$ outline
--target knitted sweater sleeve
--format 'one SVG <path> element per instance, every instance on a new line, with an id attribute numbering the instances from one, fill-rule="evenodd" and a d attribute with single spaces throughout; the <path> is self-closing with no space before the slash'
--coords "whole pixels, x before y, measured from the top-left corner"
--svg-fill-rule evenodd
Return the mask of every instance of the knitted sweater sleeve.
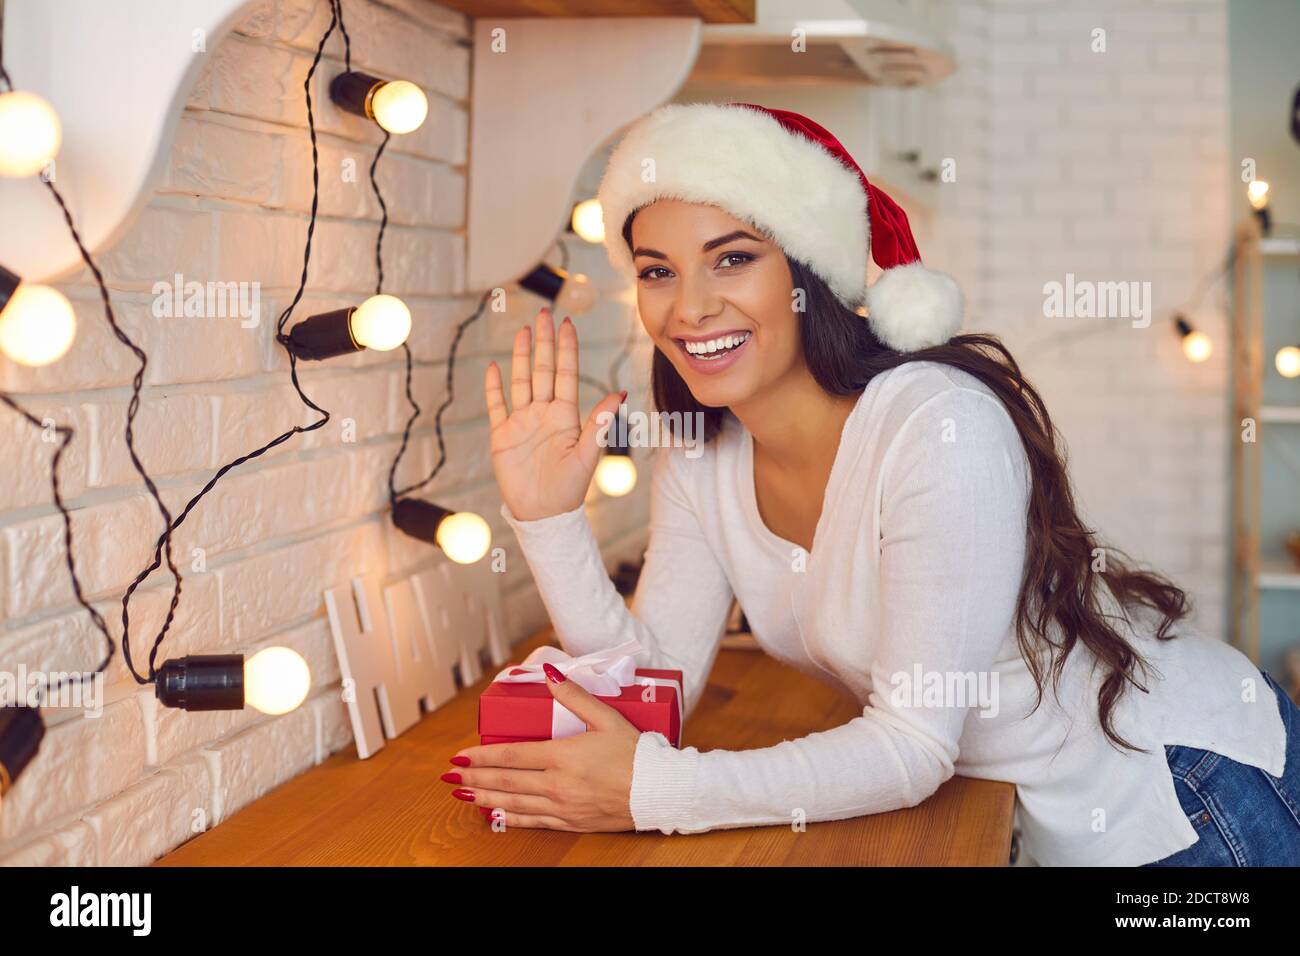
<path id="1" fill-rule="evenodd" d="M 661 734 L 643 734 L 638 744 L 631 802 L 636 827 L 669 833 L 847 818 L 917 805 L 952 775 L 964 722 L 991 704 L 953 694 L 950 700 L 941 690 L 990 672 L 1012 623 L 1023 569 L 1029 483 L 1026 462 L 1018 434 L 1005 408 L 994 398 L 972 389 L 952 388 L 930 397 L 906 417 L 883 454 L 878 620 L 860 624 L 878 631 L 878 651 L 871 666 L 872 690 L 862 714 L 840 726 L 765 748 L 743 751 L 672 749 Z M 910 686 L 918 672 L 927 686 L 923 695 Z M 853 569 L 842 569 L 845 586 L 855 586 Z M 940 694 L 930 693 L 932 677 L 939 677 Z"/>

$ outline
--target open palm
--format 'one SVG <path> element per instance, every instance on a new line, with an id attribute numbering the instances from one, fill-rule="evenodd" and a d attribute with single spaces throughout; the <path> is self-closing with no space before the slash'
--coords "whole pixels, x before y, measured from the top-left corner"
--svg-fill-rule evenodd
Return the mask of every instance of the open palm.
<path id="1" fill-rule="evenodd" d="M 582 504 L 601 453 L 597 438 L 602 412 L 614 413 L 627 392 L 608 394 L 592 411 L 585 425 L 581 424 L 578 402 L 578 337 L 572 321 L 566 317 L 556 334 L 550 310 L 544 308 L 538 313 L 535 355 L 530 355 L 533 335 L 529 326 L 522 327 L 514 339 L 511 367 L 511 409 L 507 411 L 501 373 L 496 361 L 489 364 L 485 377 L 486 400 L 489 414 L 492 463 L 502 497 L 514 516 L 522 520 L 535 520 L 569 511 Z"/>

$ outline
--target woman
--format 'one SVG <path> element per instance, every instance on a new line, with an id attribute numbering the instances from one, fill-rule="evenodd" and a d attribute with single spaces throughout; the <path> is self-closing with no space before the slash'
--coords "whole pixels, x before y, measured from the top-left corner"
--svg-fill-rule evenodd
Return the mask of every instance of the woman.
<path id="1" fill-rule="evenodd" d="M 626 395 L 608 395 L 581 427 L 577 407 L 578 336 L 568 318 L 555 331 L 548 311 L 515 339 L 508 412 L 496 363 L 486 373 L 493 462 L 504 505 L 565 650 L 577 655 L 639 639 L 642 665 L 683 670 L 688 717 L 706 684 L 734 593 L 767 653 L 856 697 L 864 711 L 844 726 L 746 752 L 677 750 L 659 733 L 644 733 L 551 668 L 554 696 L 587 723 L 589 732 L 549 742 L 471 747 L 454 757 L 456 796 L 497 812 L 507 826 L 677 832 L 838 819 L 917 805 L 955 773 L 1015 783 L 1028 853 L 1041 864 L 1300 864 L 1300 711 L 1235 648 L 1187 630 L 1188 598 L 1165 578 L 1133 568 L 1080 523 L 1047 409 L 995 337 L 958 334 L 961 295 L 950 278 L 923 269 L 903 211 L 872 185 L 834 137 L 806 117 L 749 104 L 666 105 L 637 123 L 612 153 L 600 190 L 611 262 L 635 276 L 640 317 L 655 346 L 652 387 L 660 411 L 701 414 L 709 441 L 702 456 L 674 447 L 656 451 L 649 547 L 630 614 L 611 584 L 581 506 L 598 458 L 598 426 Z M 868 254 L 886 271 L 866 289 Z"/>

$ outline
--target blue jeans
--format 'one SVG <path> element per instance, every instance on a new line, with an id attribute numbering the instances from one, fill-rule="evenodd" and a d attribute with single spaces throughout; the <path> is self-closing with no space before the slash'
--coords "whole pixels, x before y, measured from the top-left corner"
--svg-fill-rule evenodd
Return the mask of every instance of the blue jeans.
<path id="1" fill-rule="evenodd" d="M 1145 866 L 1300 866 L 1300 709 L 1266 672 L 1263 677 L 1276 694 L 1287 738 L 1285 767 L 1281 778 L 1210 751 L 1182 746 L 1165 746 L 1166 753 L 1180 803 L 1200 838 L 1194 845 Z"/>

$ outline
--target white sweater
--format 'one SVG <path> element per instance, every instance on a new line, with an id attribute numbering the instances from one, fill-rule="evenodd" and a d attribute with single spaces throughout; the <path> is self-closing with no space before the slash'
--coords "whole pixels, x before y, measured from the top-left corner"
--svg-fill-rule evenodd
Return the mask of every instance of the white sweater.
<path id="1" fill-rule="evenodd" d="M 1035 711 L 1035 685 L 1016 643 L 1013 620 L 1024 563 L 1029 471 L 1019 436 L 1002 402 L 975 376 L 934 362 L 910 362 L 872 379 L 844 425 L 810 554 L 772 533 L 761 520 L 754 495 L 751 434 L 732 416 L 698 458 L 677 447 L 656 451 L 648 550 L 631 612 L 612 586 L 583 509 L 535 521 L 519 521 L 503 505 L 502 514 L 515 530 L 561 642 L 575 656 L 638 638 L 643 666 L 682 669 L 688 717 L 699 700 L 717 653 L 733 593 L 745 612 L 755 638 L 768 654 L 855 697 L 863 714 L 834 729 L 748 751 L 673 749 L 661 733 L 642 733 L 635 756 L 630 810 L 637 830 L 690 833 L 712 829 L 841 819 L 917 805 L 954 774 L 1012 782 L 1017 790 L 1026 850 L 1044 865 L 1136 865 L 1161 858 L 1196 843 L 1196 832 L 1179 804 L 1162 744 L 1210 749 L 1280 777 L 1285 762 L 1285 733 L 1272 691 L 1243 653 L 1180 625 L 1175 640 L 1155 641 L 1150 611 L 1131 612 L 1132 625 L 1116 624 L 1155 667 L 1145 693 L 1129 687 L 1113 712 L 1118 733 L 1149 753 L 1121 752 L 1104 738 L 1096 712 L 1100 667 L 1080 642 L 1069 656 L 1057 697 L 1048 685 Z"/>

